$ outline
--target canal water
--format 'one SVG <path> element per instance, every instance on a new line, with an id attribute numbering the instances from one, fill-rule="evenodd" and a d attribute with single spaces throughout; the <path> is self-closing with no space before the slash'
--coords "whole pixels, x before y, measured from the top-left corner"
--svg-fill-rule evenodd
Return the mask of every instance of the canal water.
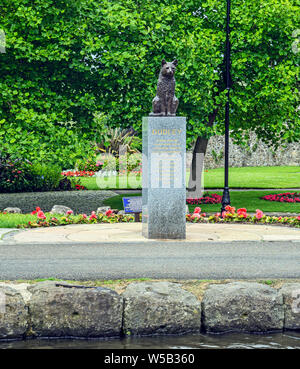
<path id="1" fill-rule="evenodd" d="M 7 349 L 11 348 L 16 349 L 108 349 L 182 349 L 253 349 L 300 349 L 300 332 L 287 332 L 265 335 L 243 334 L 204 335 L 199 334 L 195 335 L 175 336 L 146 337 L 102 340 L 98 339 L 36 339 L 21 341 L 16 341 L 0 342 L 0 349 Z"/>

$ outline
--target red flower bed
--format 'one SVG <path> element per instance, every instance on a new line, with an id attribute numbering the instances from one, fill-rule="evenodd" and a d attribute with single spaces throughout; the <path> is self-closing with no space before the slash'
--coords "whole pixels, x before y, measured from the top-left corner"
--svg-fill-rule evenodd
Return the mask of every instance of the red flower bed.
<path id="1" fill-rule="evenodd" d="M 186 202 L 191 205 L 200 204 L 220 204 L 222 200 L 222 196 L 219 195 L 215 193 L 211 194 L 204 194 L 204 196 L 200 198 L 187 198 Z"/>
<path id="2" fill-rule="evenodd" d="M 256 214 L 252 215 L 248 214 L 246 208 L 240 208 L 236 210 L 235 207 L 227 205 L 223 213 L 216 213 L 208 217 L 207 218 L 206 213 L 202 213 L 200 207 L 195 207 L 193 214 L 186 214 L 186 221 L 194 223 L 227 223 L 231 222 L 236 223 L 263 224 L 276 224 L 291 226 L 299 228 L 300 226 L 300 215 L 291 217 L 285 216 L 269 216 L 263 213 L 264 212 L 256 208 Z M 120 214 L 111 209 L 107 210 L 105 214 L 92 211 L 90 215 L 82 214 L 74 215 L 72 210 L 67 211 L 66 215 L 58 215 L 57 218 L 49 213 L 45 214 L 40 207 L 38 207 L 30 214 L 36 215 L 36 219 L 23 224 L 19 224 L 17 228 L 26 228 L 45 227 L 72 224 L 84 224 L 105 223 L 128 222 L 134 222 L 134 218 L 132 215 Z"/>
<path id="3" fill-rule="evenodd" d="M 262 199 L 269 201 L 284 202 L 293 203 L 300 202 L 300 193 L 295 192 L 291 193 L 292 192 L 286 192 L 288 193 L 272 194 L 266 195 L 261 198 Z"/>
<path id="4" fill-rule="evenodd" d="M 68 172 L 64 172 L 60 173 L 64 176 L 75 177 L 89 177 L 94 175 L 96 173 L 93 171 L 66 171 Z"/>
<path id="5" fill-rule="evenodd" d="M 75 187 L 76 190 L 86 190 L 86 187 L 78 184 L 76 184 Z"/>

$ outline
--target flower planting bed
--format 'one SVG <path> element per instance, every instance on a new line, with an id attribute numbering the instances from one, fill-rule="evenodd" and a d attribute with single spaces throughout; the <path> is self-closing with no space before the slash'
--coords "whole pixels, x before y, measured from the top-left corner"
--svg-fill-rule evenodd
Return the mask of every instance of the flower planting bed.
<path id="1" fill-rule="evenodd" d="M 266 195 L 262 197 L 261 198 L 261 199 L 269 201 L 283 202 L 292 203 L 300 203 L 300 193 L 294 192 L 285 192 L 287 193 L 273 194 Z"/>
<path id="2" fill-rule="evenodd" d="M 255 214 L 253 215 L 248 214 L 246 208 L 241 208 L 236 210 L 234 207 L 228 205 L 223 213 L 216 213 L 206 218 L 206 213 L 201 213 L 201 208 L 196 207 L 193 214 L 187 214 L 186 217 L 187 221 L 196 223 L 198 222 L 221 223 L 238 223 L 263 224 L 268 225 L 272 224 L 279 225 L 285 225 L 295 227 L 300 227 L 300 215 L 296 216 L 271 216 L 264 214 L 262 210 L 257 209 Z"/>
<path id="3" fill-rule="evenodd" d="M 62 176 L 71 177 L 91 177 L 95 175 L 95 172 L 93 171 L 85 171 L 71 170 L 67 170 L 69 171 L 64 171 L 60 174 L 62 174 Z"/>
<path id="4" fill-rule="evenodd" d="M 202 196 L 204 197 L 198 198 L 188 198 L 186 199 L 186 203 L 189 205 L 208 204 L 220 204 L 222 201 L 222 196 L 221 196 L 216 193 L 209 194 L 207 193 Z"/>
<path id="5" fill-rule="evenodd" d="M 134 222 L 134 216 L 118 213 L 118 211 L 109 209 L 105 212 L 96 214 L 94 210 L 88 215 L 84 213 L 82 214 L 74 215 L 72 211 L 68 211 L 66 215 L 61 215 L 45 213 L 38 207 L 31 214 L 30 220 L 25 220 L 16 226 L 20 228 L 28 228 L 45 227 L 74 224 L 88 224 L 107 223 L 130 222 Z M 296 227 L 300 227 L 300 216 L 271 216 L 264 214 L 261 210 L 257 209 L 255 214 L 251 215 L 247 213 L 247 209 L 241 208 L 237 210 L 231 206 L 227 206 L 222 214 L 219 213 L 209 216 L 201 212 L 201 207 L 195 207 L 193 214 L 186 214 L 186 221 L 194 223 L 237 223 L 260 224 L 270 225 L 270 224 Z"/>

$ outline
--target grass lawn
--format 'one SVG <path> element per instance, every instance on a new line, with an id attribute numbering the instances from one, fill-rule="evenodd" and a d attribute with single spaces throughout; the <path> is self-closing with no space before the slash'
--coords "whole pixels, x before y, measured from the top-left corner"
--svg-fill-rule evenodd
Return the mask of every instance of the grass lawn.
<path id="1" fill-rule="evenodd" d="M 286 166 L 284 167 L 253 167 L 231 168 L 229 170 L 229 186 L 232 188 L 300 188 L 300 167 L 294 166 Z M 137 189 L 141 188 L 142 184 L 142 179 L 132 175 L 127 178 L 122 176 L 118 177 L 96 178 L 94 177 L 90 178 L 84 177 L 80 178 L 80 183 L 85 186 L 90 190 L 107 189 L 124 189 L 128 188 Z M 204 186 L 206 189 L 211 188 L 223 188 L 224 184 L 224 168 L 219 168 L 217 169 L 211 169 L 204 172 Z M 187 182 L 188 184 L 189 173 L 187 173 Z"/>
<path id="2" fill-rule="evenodd" d="M 36 215 L 26 214 L 13 214 L 15 213 L 1 214 L 0 212 L 0 228 L 16 228 L 18 225 L 28 223 L 29 221 L 34 222 L 38 219 Z M 47 221 L 54 216 L 59 217 L 62 215 L 56 214 L 45 213 L 45 214 Z"/>
<path id="3" fill-rule="evenodd" d="M 284 167 L 253 167 L 231 168 L 229 170 L 229 186 L 233 188 L 300 188 L 300 167 L 294 166 L 286 166 Z M 224 172 L 223 168 L 209 170 L 205 172 L 204 181 L 204 188 L 223 188 L 224 184 Z"/>
<path id="4" fill-rule="evenodd" d="M 0 228 L 15 228 L 20 224 L 28 223 L 28 221 L 32 221 L 36 220 L 36 216 L 29 214 L 0 214 Z"/>
<path id="5" fill-rule="evenodd" d="M 80 177 L 80 184 L 84 186 L 89 190 L 95 190 L 124 189 L 142 189 L 142 180 L 141 176 L 137 177 L 134 175 L 129 175 L 128 177 L 124 176 L 97 177 Z"/>
<path id="6" fill-rule="evenodd" d="M 282 213 L 287 212 L 300 214 L 300 203 L 287 203 L 273 202 L 259 199 L 261 197 L 270 193 L 280 193 L 280 191 L 235 191 L 230 193 L 231 199 L 231 205 L 237 208 L 236 209 L 245 207 L 249 212 L 254 212 L 259 209 L 265 212 L 278 212 Z M 133 194 L 127 195 L 119 195 L 105 200 L 105 204 L 112 208 L 119 209 L 123 209 L 122 197 L 135 196 L 142 196 L 139 194 Z M 219 212 L 222 204 L 203 204 L 201 205 L 189 205 L 189 209 L 191 213 L 196 206 L 200 206 L 203 212 Z M 222 195 L 222 192 L 217 191 L 218 194 Z"/>

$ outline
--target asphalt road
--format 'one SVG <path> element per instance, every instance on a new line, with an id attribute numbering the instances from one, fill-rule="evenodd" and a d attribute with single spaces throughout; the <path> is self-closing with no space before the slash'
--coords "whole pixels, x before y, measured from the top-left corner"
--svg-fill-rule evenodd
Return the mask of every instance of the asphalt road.
<path id="1" fill-rule="evenodd" d="M 215 279 L 296 278 L 300 278 L 300 242 L 260 242 L 256 241 L 248 242 L 241 242 L 181 243 L 168 241 L 164 242 L 133 243 L 69 244 L 0 244 L 0 280 L 49 278 L 53 277 L 57 278 L 78 280 L 136 278 L 148 277 L 153 278 L 204 279 Z"/>

